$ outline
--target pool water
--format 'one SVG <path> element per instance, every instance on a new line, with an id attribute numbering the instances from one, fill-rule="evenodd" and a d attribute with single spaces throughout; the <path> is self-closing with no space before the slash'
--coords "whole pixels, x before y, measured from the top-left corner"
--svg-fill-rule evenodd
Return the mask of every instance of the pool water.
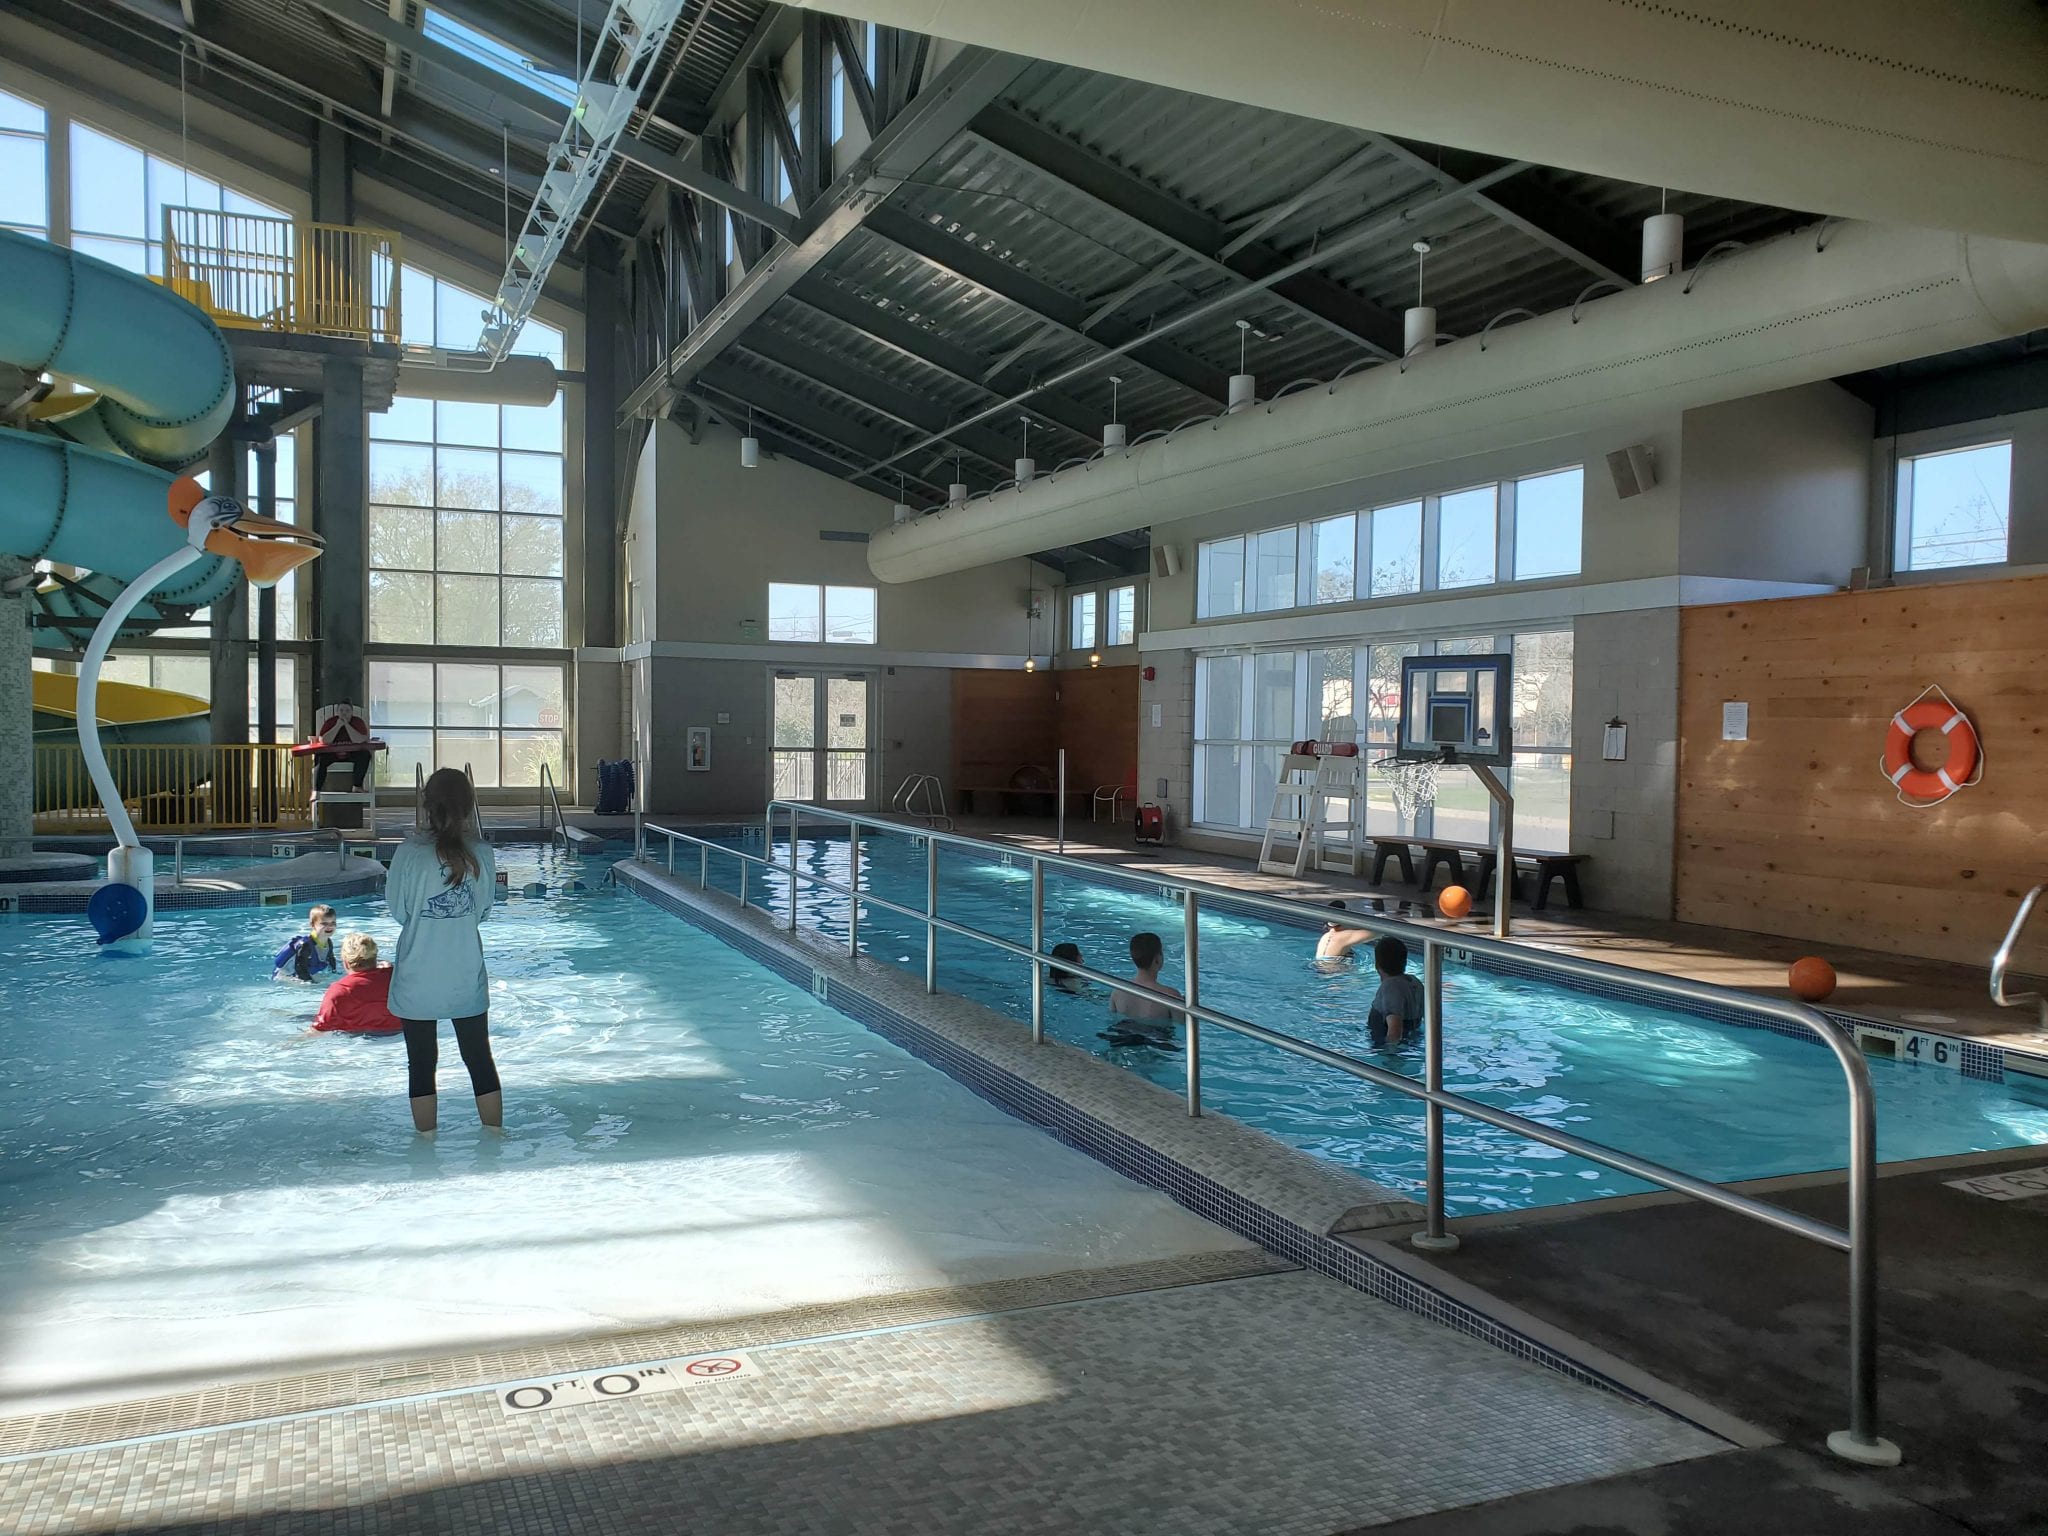
<path id="1" fill-rule="evenodd" d="M 453 1039 L 442 1029 L 440 1135 L 416 1140 L 408 1117 L 402 1040 L 305 1034 L 319 990 L 269 979 L 269 956 L 304 920 L 304 910 L 159 912 L 153 954 L 129 959 L 98 954 L 80 917 L 0 918 L 0 1414 L 365 1358 L 769 1312 L 881 1295 L 1249 1246 L 1020 1122 L 705 934 L 606 882 L 606 862 L 507 847 L 499 859 L 511 882 L 586 880 L 589 891 L 502 900 L 484 932 L 492 983 L 491 1034 L 505 1086 L 505 1137 L 480 1131 Z M 389 953 L 397 933 L 379 898 L 340 903 L 341 929 L 365 929 Z"/>
<path id="2" fill-rule="evenodd" d="M 1444 1083 L 1449 1090 L 1717 1182 L 1838 1168 L 1846 1161 L 1847 1092 L 1837 1059 L 1816 1043 L 1446 962 L 1444 988 Z M 1403 1192 L 1421 1191 L 1425 1175 L 1421 1103 L 1210 1026 L 1202 1034 L 1203 1105 Z M 1374 1053 L 1366 1037 L 1365 1018 L 1377 983 L 1368 954 L 1329 974 L 1312 964 L 1314 934 L 1273 922 L 1207 911 L 1200 914 L 1202 1000 L 1211 1007 L 1420 1078 L 1420 1044 Z M 1930 1067 L 1872 1059 L 1879 1158 L 1890 1161 L 2048 1142 L 2048 1102 L 2027 1101 L 2017 1089 Z M 1452 1115 L 1446 1123 L 1447 1204 L 1465 1212 L 1544 1206 L 1647 1190 L 1645 1183 L 1490 1126 Z M 1128 937 L 1148 929 L 1166 941 L 1165 983 L 1180 985 L 1182 918 L 1177 895 L 1090 882 L 1066 871 L 1047 870 L 1044 942 L 1075 941 L 1092 968 L 1129 975 Z M 1019 944 L 1029 944 L 1029 866 L 940 844 L 940 915 Z M 1186 1082 L 1183 1055 L 1104 1041 L 1109 1006 L 1104 988 L 1078 997 L 1047 987 L 1047 1033 L 1179 1092 Z M 1028 1022 L 1029 964 L 958 935 L 939 936 L 938 986 Z M 925 845 L 906 833 L 863 837 L 861 886 L 892 902 L 923 908 Z M 864 903 L 862 952 L 923 978 L 923 926 Z M 846 899 L 810 886 L 802 896 L 802 923 L 845 942 Z M 848 844 L 842 838 L 804 838 L 800 866 L 845 884 Z M 787 877 L 754 871 L 749 896 L 758 906 L 786 914 Z M 737 893 L 738 861 L 712 855 L 711 883 Z M 679 851 L 679 874 L 696 878 L 694 849 Z M 759 855 L 760 834 L 740 845 Z"/>

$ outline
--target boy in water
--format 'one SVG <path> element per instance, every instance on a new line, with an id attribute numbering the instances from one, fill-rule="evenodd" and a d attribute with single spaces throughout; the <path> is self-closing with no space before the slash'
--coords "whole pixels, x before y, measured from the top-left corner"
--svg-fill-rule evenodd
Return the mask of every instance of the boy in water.
<path id="1" fill-rule="evenodd" d="M 334 936 L 337 925 L 335 909 L 330 905 L 322 903 L 312 906 L 308 915 L 308 933 L 292 938 L 273 958 L 273 980 L 289 977 L 310 983 L 318 973 L 336 972 L 339 968 L 334 947 Z"/>
<path id="2" fill-rule="evenodd" d="M 376 941 L 366 933 L 352 932 L 340 941 L 340 956 L 347 973 L 329 986 L 323 996 L 313 1028 L 314 1032 L 342 1032 L 372 1034 L 394 1034 L 400 1031 L 403 1023 L 391 1013 L 387 1002 L 393 973 L 389 965 L 379 965 Z"/>
<path id="3" fill-rule="evenodd" d="M 1336 919 L 1327 921 L 1325 931 L 1319 937 L 1315 952 L 1315 959 L 1320 970 L 1338 970 L 1337 962 L 1347 959 L 1353 949 L 1373 942 L 1375 936 L 1367 929 L 1347 926 Z M 1338 912 L 1349 914 L 1343 900 L 1333 900 L 1327 904 Z"/>
<path id="4" fill-rule="evenodd" d="M 1405 944 L 1400 938 L 1389 936 L 1378 941 L 1374 948 L 1374 963 L 1381 982 L 1369 1008 L 1368 1023 L 1371 1046 L 1377 1049 L 1397 1046 L 1412 1035 L 1419 1038 L 1424 1019 L 1425 995 L 1422 983 L 1406 971 L 1408 952 Z"/>
<path id="5" fill-rule="evenodd" d="M 1118 1021 L 1102 1037 L 1117 1045 L 1147 1045 L 1166 1050 L 1178 1050 L 1172 1039 L 1172 1023 L 1178 1012 L 1157 998 L 1113 988 L 1110 1008 Z M 1142 986 L 1177 1000 L 1183 994 L 1158 980 L 1164 956 L 1162 939 L 1154 933 L 1140 932 L 1130 939 L 1130 952 L 1135 971 L 1133 980 Z"/>
<path id="6" fill-rule="evenodd" d="M 1087 984 L 1084 979 L 1067 970 L 1055 966 L 1049 968 L 1049 980 L 1054 987 L 1070 995 L 1080 995 L 1085 992 Z M 1056 944 L 1050 952 L 1052 959 L 1065 960 L 1077 965 L 1084 963 L 1082 954 L 1077 944 L 1069 941 Z"/>

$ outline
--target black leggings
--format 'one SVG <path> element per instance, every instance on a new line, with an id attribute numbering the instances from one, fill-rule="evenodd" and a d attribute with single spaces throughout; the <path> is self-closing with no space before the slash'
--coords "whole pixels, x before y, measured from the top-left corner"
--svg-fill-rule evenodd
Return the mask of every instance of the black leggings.
<path id="1" fill-rule="evenodd" d="M 478 1097 L 500 1090 L 500 1082 L 488 1041 L 488 1013 L 452 1020 L 460 1053 L 470 1077 L 474 1094 Z M 435 1096 L 438 1059 L 437 1020 L 402 1020 L 408 1062 L 409 1098 Z"/>

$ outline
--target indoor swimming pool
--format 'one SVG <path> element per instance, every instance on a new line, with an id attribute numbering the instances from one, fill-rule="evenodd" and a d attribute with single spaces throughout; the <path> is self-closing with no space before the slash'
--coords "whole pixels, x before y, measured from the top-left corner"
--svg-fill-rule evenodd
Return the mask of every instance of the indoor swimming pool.
<path id="1" fill-rule="evenodd" d="M 605 882 L 606 862 L 501 848 L 511 886 L 583 878 L 587 892 L 503 900 L 483 930 L 492 978 L 492 1038 L 505 1086 L 505 1137 L 480 1131 L 452 1040 L 443 1029 L 439 1139 L 416 1140 L 408 1116 L 401 1040 L 304 1034 L 319 991 L 269 980 L 269 956 L 304 923 L 305 908 L 159 913 L 152 955 L 102 957 L 80 917 L 0 918 L 0 1410 L 1 1417 L 39 1404 L 135 1396 L 228 1377 L 276 1376 L 342 1361 L 720 1318 L 1250 1247 L 1015 1119 L 710 937 Z M 397 935 L 379 899 L 340 903 L 340 929 L 369 931 L 388 957 Z"/>
<path id="2" fill-rule="evenodd" d="M 1451 962 L 1446 963 L 1444 1081 L 1446 1089 L 1717 1182 L 1836 1168 L 1846 1162 L 1846 1089 L 1836 1058 L 1808 1041 Z M 1211 1026 L 1202 1033 L 1203 1105 L 1406 1193 L 1424 1187 L 1423 1106 L 1412 1100 Z M 1368 954 L 1326 973 L 1312 963 L 1314 934 L 1270 920 L 1204 910 L 1200 918 L 1202 1000 L 1208 1006 L 1420 1078 L 1421 1048 L 1372 1053 L 1364 1021 L 1376 983 Z M 1879 1159 L 1892 1161 L 2048 1142 L 2048 1097 L 1948 1072 L 1873 1058 Z M 1446 1125 L 1447 1203 L 1453 1214 L 1558 1204 L 1646 1190 L 1645 1183 L 1484 1124 L 1452 1115 Z M 1094 883 L 1049 868 L 1045 896 L 1045 943 L 1076 942 L 1090 967 L 1127 976 L 1129 935 L 1149 929 L 1166 941 L 1165 983 L 1180 984 L 1182 914 L 1175 892 Z M 941 915 L 1019 944 L 1029 943 L 1029 864 L 940 843 Z M 1186 1081 L 1182 1054 L 1104 1040 L 1109 1008 L 1102 988 L 1077 996 L 1047 988 L 1047 1033 L 1179 1092 Z M 1030 969 L 1021 960 L 958 935 L 939 935 L 938 986 L 1028 1021 Z M 862 887 L 903 906 L 923 907 L 925 843 L 904 832 L 863 837 Z M 921 923 L 863 904 L 863 952 L 923 978 L 925 938 Z M 845 898 L 810 886 L 802 899 L 803 925 L 845 941 Z M 843 836 L 805 836 L 801 866 L 845 883 L 847 844 Z M 755 870 L 749 898 L 785 912 L 787 877 Z M 708 872 L 719 889 L 738 892 L 738 861 L 712 855 Z M 678 847 L 678 874 L 695 880 L 697 850 Z M 759 831 L 738 845 L 760 854 Z"/>

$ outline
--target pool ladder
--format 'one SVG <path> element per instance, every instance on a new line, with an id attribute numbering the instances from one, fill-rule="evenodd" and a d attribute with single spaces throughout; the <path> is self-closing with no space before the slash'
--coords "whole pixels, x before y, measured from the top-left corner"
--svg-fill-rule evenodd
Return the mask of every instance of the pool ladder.
<path id="1" fill-rule="evenodd" d="M 1992 1000 L 2001 1007 L 2013 1008 L 2034 1004 L 2042 1027 L 2048 1028 L 2048 995 L 2039 992 L 2007 993 L 2006 982 L 2009 968 L 2019 941 L 2047 885 L 2036 885 L 2023 898 L 2016 914 L 1992 960 L 1989 977 L 1989 990 Z"/>
<path id="2" fill-rule="evenodd" d="M 891 799 L 891 807 L 907 816 L 916 818 L 935 830 L 952 831 L 955 824 L 948 811 L 943 786 L 935 774 L 919 774 L 907 777 Z"/>

